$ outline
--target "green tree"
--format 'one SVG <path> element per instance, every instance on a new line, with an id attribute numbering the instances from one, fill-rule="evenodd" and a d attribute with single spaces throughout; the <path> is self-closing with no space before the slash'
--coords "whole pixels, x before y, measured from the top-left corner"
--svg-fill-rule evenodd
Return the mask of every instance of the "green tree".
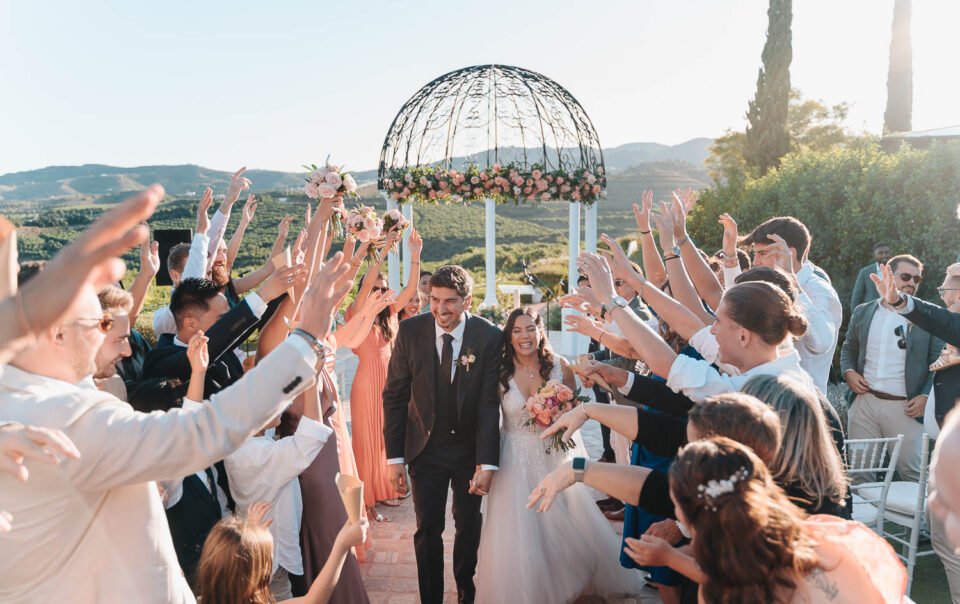
<path id="1" fill-rule="evenodd" d="M 790 151 L 790 140 L 787 127 L 788 104 L 791 87 L 789 69 L 792 59 L 792 0 L 769 0 L 767 37 L 762 54 L 763 65 L 759 71 L 756 96 L 748 105 L 747 117 L 749 124 L 746 130 L 743 156 L 749 166 L 755 167 L 761 175 L 779 164 L 780 159 Z"/>
<path id="2" fill-rule="evenodd" d="M 911 131 L 912 127 L 912 64 L 911 27 L 911 0 L 895 0 L 887 84 L 887 103 L 884 115 L 884 133 Z"/>
<path id="3" fill-rule="evenodd" d="M 790 152 L 805 151 L 821 151 L 849 143 L 857 138 L 845 128 L 844 123 L 848 115 L 849 107 L 847 103 L 840 103 L 832 106 L 825 104 L 822 100 L 804 99 L 800 90 L 794 89 L 790 91 L 786 123 Z M 709 148 L 711 155 L 706 161 L 710 176 L 716 181 L 736 180 L 745 176 L 760 176 L 760 171 L 751 167 L 745 157 L 747 135 L 743 132 L 728 129 L 723 136 L 717 138 Z"/>

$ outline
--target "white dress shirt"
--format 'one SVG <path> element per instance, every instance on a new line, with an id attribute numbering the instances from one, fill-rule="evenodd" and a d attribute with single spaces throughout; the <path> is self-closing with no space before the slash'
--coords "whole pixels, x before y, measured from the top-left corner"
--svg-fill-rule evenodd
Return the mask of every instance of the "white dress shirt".
<path id="1" fill-rule="evenodd" d="M 830 369 L 838 339 L 839 331 L 842 320 L 842 305 L 836 292 L 830 283 L 814 273 L 814 266 L 807 261 L 796 275 L 799 286 L 811 302 L 806 305 L 798 298 L 798 302 L 806 314 L 808 322 L 808 331 L 799 341 L 797 348 L 800 355 L 801 365 L 810 375 L 821 392 L 826 392 Z"/>
<path id="2" fill-rule="evenodd" d="M 439 325 L 435 323 L 435 342 L 438 356 L 437 359 L 442 359 L 443 344 L 444 344 L 443 336 L 446 334 L 453 336 L 452 344 L 452 356 L 450 381 L 452 382 L 456 374 L 457 368 L 461 363 L 460 354 L 467 318 L 465 314 L 458 324 L 453 330 L 448 332 L 442 329 Z M 399 464 L 405 463 L 404 458 L 392 458 L 387 460 L 388 465 Z M 482 464 L 480 469 L 485 470 L 499 470 L 498 466 L 486 464 Z"/>
<path id="3" fill-rule="evenodd" d="M 788 375 L 812 390 L 816 390 L 816 386 L 811 377 L 801 366 L 800 358 L 797 352 L 793 351 L 772 361 L 758 365 L 738 375 L 722 375 L 706 361 L 694 359 L 680 354 L 671 366 L 666 385 L 676 392 L 681 392 L 695 402 L 700 402 L 711 396 L 733 392 L 739 392 L 747 381 L 755 375 Z"/>
<path id="4" fill-rule="evenodd" d="M 218 209 L 214 214 L 210 222 L 208 231 L 209 235 L 209 242 L 206 255 L 206 259 L 211 260 L 217 251 L 225 235 L 225 231 L 230 217 L 230 213 L 224 214 Z"/>
<path id="5" fill-rule="evenodd" d="M 196 233 L 193 238 L 187 260 L 180 279 L 195 278 L 205 278 L 207 263 L 206 255 L 209 242 L 208 236 L 203 233 Z M 154 310 L 153 321 L 154 332 L 157 337 L 165 333 L 177 333 L 176 321 L 168 305 Z"/>
<path id="6" fill-rule="evenodd" d="M 312 462 L 333 432 L 331 428 L 304 415 L 301 419 L 294 435 L 276 440 L 264 435 L 252 437 L 224 460 L 229 479 L 230 489 L 236 503 L 238 513 L 245 513 L 251 504 L 258 501 L 267 501 L 273 504 L 270 515 L 274 520 L 268 528 L 274 540 L 273 573 L 280 566 L 292 574 L 303 575 L 303 569 L 300 545 L 300 533 L 303 504 L 298 477 Z"/>
<path id="7" fill-rule="evenodd" d="M 906 397 L 905 373 L 906 349 L 898 346 L 901 337 L 894 333 L 898 327 L 902 329 L 903 338 L 907 336 L 910 324 L 903 315 L 887 308 L 877 300 L 878 307 L 871 321 L 868 331 L 864 359 L 863 376 L 872 389 L 891 395 Z"/>

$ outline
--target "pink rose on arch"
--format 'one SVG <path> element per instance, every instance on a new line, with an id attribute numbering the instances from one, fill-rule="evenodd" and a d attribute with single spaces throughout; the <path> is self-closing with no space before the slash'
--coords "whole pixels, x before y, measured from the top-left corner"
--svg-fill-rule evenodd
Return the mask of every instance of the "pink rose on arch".
<path id="1" fill-rule="evenodd" d="M 355 193 L 357 190 L 357 184 L 354 178 L 349 174 L 348 174 L 343 177 L 343 185 L 347 193 Z"/>
<path id="2" fill-rule="evenodd" d="M 562 185 L 560 189 L 561 194 L 562 193 L 566 193 L 570 192 L 571 189 L 569 185 Z"/>
<path id="3" fill-rule="evenodd" d="M 534 198 L 531 194 L 530 196 L 527 196 L 526 201 L 529 202 L 534 202 L 535 200 L 535 196 Z"/>
<path id="4" fill-rule="evenodd" d="M 478 176 L 472 176 L 470 180 L 471 184 L 475 184 L 473 185 L 479 184 L 480 180 Z"/>
<path id="5" fill-rule="evenodd" d="M 435 199 L 437 195 L 437 192 L 434 190 L 430 190 L 428 194 L 428 197 L 431 199 Z"/>
<path id="6" fill-rule="evenodd" d="M 580 192 L 575 190 L 576 191 L 573 191 L 571 196 L 574 201 L 580 201 L 581 197 Z"/>
<path id="7" fill-rule="evenodd" d="M 548 174 L 545 177 L 545 179 L 549 182 L 553 182 L 554 178 L 552 175 Z"/>
<path id="8" fill-rule="evenodd" d="M 565 179 L 561 176 L 557 176 L 556 181 L 557 184 L 559 185 L 563 184 L 564 180 Z"/>
<path id="9" fill-rule="evenodd" d="M 488 175 L 484 172 L 480 174 L 481 181 L 482 180 L 486 181 L 488 179 Z"/>
<path id="10" fill-rule="evenodd" d="M 523 188 L 523 193 L 527 195 L 530 195 L 532 192 L 532 188 L 529 186 Z"/>
<path id="11" fill-rule="evenodd" d="M 538 181 L 537 182 L 537 189 L 541 192 L 546 191 L 549 185 L 545 180 L 540 180 Z"/>
<path id="12" fill-rule="evenodd" d="M 494 195 L 498 195 L 501 193 L 502 189 L 499 187 L 493 187 L 490 192 Z"/>
<path id="13" fill-rule="evenodd" d="M 592 173 L 586 172 L 585 175 L 584 175 L 588 183 L 592 184 L 596 182 L 596 178 Z"/>
<path id="14" fill-rule="evenodd" d="M 477 196 L 482 196 L 484 192 L 482 188 L 478 187 L 476 187 L 475 189 L 474 187 L 473 193 Z"/>
<path id="15" fill-rule="evenodd" d="M 319 192 L 317 184 L 312 181 L 307 182 L 305 186 L 305 193 L 309 198 L 313 199 L 317 199 L 319 196 Z"/>
<path id="16" fill-rule="evenodd" d="M 319 197 L 324 199 L 328 199 L 336 196 L 337 188 L 332 185 L 328 183 L 322 183 L 317 185 L 316 184 Z"/>
<path id="17" fill-rule="evenodd" d="M 548 201 L 550 198 L 550 194 L 548 193 L 542 193 L 541 198 L 542 201 Z"/>
<path id="18" fill-rule="evenodd" d="M 601 188 L 599 184 L 594 184 L 592 188 L 592 193 L 595 195 L 599 194 L 601 190 Z"/>
<path id="19" fill-rule="evenodd" d="M 446 190 L 448 187 L 449 186 L 447 182 L 445 181 L 441 181 L 437 184 L 439 184 L 440 189 Z"/>
<path id="20" fill-rule="evenodd" d="M 408 173 L 405 176 L 405 181 L 409 183 L 413 181 L 413 177 L 412 174 Z"/>
<path id="21" fill-rule="evenodd" d="M 533 180 L 531 179 L 526 179 L 526 183 L 527 185 L 531 185 L 533 184 Z"/>
<path id="22" fill-rule="evenodd" d="M 492 167 L 493 172 L 497 174 L 501 171 L 501 166 L 498 164 L 494 164 Z"/>
<path id="23" fill-rule="evenodd" d="M 404 187 L 403 191 L 403 195 L 406 196 L 410 195 L 411 191 L 408 187 Z"/>
<path id="24" fill-rule="evenodd" d="M 542 172 L 538 169 L 534 169 L 531 173 L 531 175 L 535 180 L 539 180 L 542 176 Z"/>

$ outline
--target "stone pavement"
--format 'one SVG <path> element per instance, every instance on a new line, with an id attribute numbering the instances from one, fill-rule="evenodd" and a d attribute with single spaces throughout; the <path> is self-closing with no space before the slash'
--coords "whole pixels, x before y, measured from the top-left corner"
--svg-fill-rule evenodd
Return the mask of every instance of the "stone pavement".
<path id="1" fill-rule="evenodd" d="M 361 572 L 372 604 L 415 603 L 419 601 L 416 563 L 413 545 L 413 535 L 416 527 L 412 500 L 407 499 L 398 507 L 377 506 L 390 522 L 372 524 L 370 532 L 371 545 L 366 562 L 361 563 Z M 454 525 L 451 512 L 452 494 L 448 494 L 446 529 L 444 534 L 445 566 L 445 603 L 456 603 L 456 588 L 452 573 L 452 556 Z M 338 354 L 337 366 L 345 407 L 344 411 L 349 421 L 349 393 L 357 363 L 357 358 L 348 351 L 340 350 Z M 601 452 L 601 439 L 598 423 L 590 421 L 581 430 L 583 441 L 592 459 L 599 457 Z M 611 600 L 615 604 L 649 604 L 660 602 L 655 590 L 646 587 L 643 592 L 632 598 Z M 581 597 L 576 604 L 594 604 L 606 601 L 597 597 Z M 622 534 L 622 523 L 611 523 L 617 534 Z M 596 498 L 604 497 L 599 492 L 593 491 Z"/>

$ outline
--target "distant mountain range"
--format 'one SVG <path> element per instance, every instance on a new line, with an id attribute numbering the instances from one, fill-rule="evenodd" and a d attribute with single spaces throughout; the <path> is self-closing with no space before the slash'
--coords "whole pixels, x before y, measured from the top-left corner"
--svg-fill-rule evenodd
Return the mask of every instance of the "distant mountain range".
<path id="1" fill-rule="evenodd" d="M 109 203 L 131 191 L 139 190 L 152 183 L 161 183 L 170 195 L 181 197 L 200 195 L 207 185 L 220 192 L 226 189 L 232 173 L 193 165 L 120 167 L 97 164 L 86 164 L 79 166 L 52 166 L 41 169 L 0 175 L 0 205 L 29 203 L 43 206 L 65 202 Z M 604 149 L 604 161 L 611 181 L 623 179 L 634 181 L 640 175 L 656 174 L 680 182 L 710 184 L 702 164 L 709 155 L 707 149 L 713 139 L 698 138 L 673 146 L 651 143 L 632 143 Z M 245 174 L 254 184 L 254 191 L 282 191 L 301 188 L 304 174 L 250 169 Z M 354 173 L 360 183 L 376 180 L 376 169 Z M 501 161 L 507 160 L 520 150 L 500 149 Z M 470 158 L 457 158 L 453 165 L 460 166 Z"/>

